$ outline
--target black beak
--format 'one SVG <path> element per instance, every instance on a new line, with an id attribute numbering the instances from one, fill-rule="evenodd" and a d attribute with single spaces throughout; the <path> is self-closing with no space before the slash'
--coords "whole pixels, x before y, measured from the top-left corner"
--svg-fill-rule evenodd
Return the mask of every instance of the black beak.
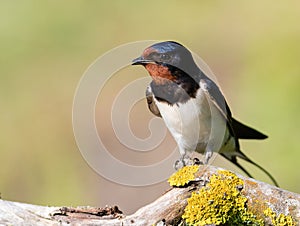
<path id="1" fill-rule="evenodd" d="M 148 63 L 153 63 L 153 61 L 148 60 L 144 59 L 141 55 L 141 57 L 139 57 L 135 59 L 132 61 L 132 65 L 144 65 Z"/>

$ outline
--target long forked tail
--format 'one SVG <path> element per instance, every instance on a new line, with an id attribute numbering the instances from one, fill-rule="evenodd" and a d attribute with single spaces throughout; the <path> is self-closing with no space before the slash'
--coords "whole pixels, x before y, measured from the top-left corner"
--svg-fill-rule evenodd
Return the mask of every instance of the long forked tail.
<path id="1" fill-rule="evenodd" d="M 266 170 L 262 167 L 248 158 L 245 154 L 240 151 L 239 150 L 236 156 L 230 155 L 231 156 L 224 154 L 226 153 L 221 153 L 221 155 L 234 164 L 244 172 L 250 177 L 253 178 L 249 172 L 242 166 L 237 162 L 237 156 L 252 164 L 261 170 L 271 179 L 275 186 L 279 187 L 279 185 L 272 175 Z"/>

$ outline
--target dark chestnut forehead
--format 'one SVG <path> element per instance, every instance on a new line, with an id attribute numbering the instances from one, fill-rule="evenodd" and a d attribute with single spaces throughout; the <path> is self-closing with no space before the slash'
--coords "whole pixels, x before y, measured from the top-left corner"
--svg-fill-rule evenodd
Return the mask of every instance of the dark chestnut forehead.
<path id="1" fill-rule="evenodd" d="M 150 54 L 154 52 L 158 52 L 155 48 L 151 47 L 147 47 L 149 48 L 146 48 L 143 52 L 142 56 L 145 58 L 150 55 Z"/>

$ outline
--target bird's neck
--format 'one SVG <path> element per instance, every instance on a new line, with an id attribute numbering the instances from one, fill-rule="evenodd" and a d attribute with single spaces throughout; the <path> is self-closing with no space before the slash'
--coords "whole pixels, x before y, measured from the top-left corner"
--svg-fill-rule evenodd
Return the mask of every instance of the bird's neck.
<path id="1" fill-rule="evenodd" d="M 196 75 L 192 77 L 190 76 L 181 71 L 172 71 L 172 79 L 167 79 L 166 77 L 152 76 L 153 80 L 151 83 L 151 88 L 154 95 L 159 101 L 165 102 L 171 105 L 181 103 L 185 103 L 191 98 L 195 98 L 197 91 L 199 88 L 199 82 L 195 79 L 193 77 L 197 77 Z"/>

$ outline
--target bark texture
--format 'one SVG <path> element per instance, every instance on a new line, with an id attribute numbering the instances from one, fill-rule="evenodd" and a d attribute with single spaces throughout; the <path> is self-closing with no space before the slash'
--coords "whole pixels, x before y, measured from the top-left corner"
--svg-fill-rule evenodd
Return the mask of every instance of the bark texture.
<path id="1" fill-rule="evenodd" d="M 192 192 L 198 190 L 206 184 L 212 174 L 214 174 L 221 169 L 213 166 L 203 166 L 197 174 L 197 181 L 191 183 L 187 186 L 182 188 L 172 188 L 153 202 L 141 208 L 131 215 L 126 216 L 116 207 L 106 207 L 102 208 L 88 207 L 79 207 L 75 208 L 67 207 L 52 207 L 40 206 L 22 203 L 0 200 L 0 225 L 94 225 L 154 225 L 176 225 L 181 221 L 181 217 L 187 204 L 187 199 L 191 196 Z M 247 197 L 247 207 L 256 215 L 265 220 L 266 225 L 272 225 L 271 220 L 264 215 L 264 211 L 269 207 L 277 214 L 291 215 L 296 225 L 299 225 L 300 213 L 300 195 L 292 192 L 287 191 L 265 183 L 238 175 L 238 176 L 244 180 L 244 187 L 242 190 L 243 195 Z"/>

